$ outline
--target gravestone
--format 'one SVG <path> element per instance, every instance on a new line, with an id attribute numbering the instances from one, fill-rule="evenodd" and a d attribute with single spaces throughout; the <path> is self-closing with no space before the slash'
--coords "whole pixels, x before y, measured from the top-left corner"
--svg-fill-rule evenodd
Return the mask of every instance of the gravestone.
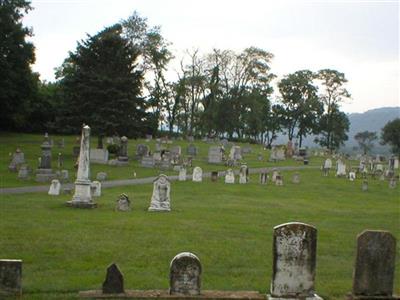
<path id="1" fill-rule="evenodd" d="M 94 163 L 103 164 L 107 164 L 109 159 L 109 153 L 107 149 L 90 149 L 90 162 Z"/>
<path id="2" fill-rule="evenodd" d="M 146 134 L 145 137 L 146 137 L 146 141 L 149 141 L 153 139 L 153 136 L 150 134 Z"/>
<path id="3" fill-rule="evenodd" d="M 365 179 L 362 184 L 362 191 L 368 191 L 368 183 Z"/>
<path id="4" fill-rule="evenodd" d="M 147 210 L 152 211 L 170 211 L 170 182 L 167 176 L 163 174 L 161 174 L 154 180 L 153 185 L 153 192 L 149 209 Z"/>
<path id="5" fill-rule="evenodd" d="M 232 169 L 228 169 L 225 176 L 225 183 L 232 184 L 236 183 L 235 182 L 235 177 L 234 173 Z"/>
<path id="6" fill-rule="evenodd" d="M 286 147 L 286 156 L 290 158 L 294 155 L 294 153 L 293 142 L 290 140 L 289 140 Z"/>
<path id="7" fill-rule="evenodd" d="M 217 182 L 218 180 L 218 171 L 212 171 L 211 174 L 211 181 L 213 182 Z"/>
<path id="8" fill-rule="evenodd" d="M 60 195 L 61 184 L 60 184 L 59 180 L 55 179 L 53 180 L 52 180 L 48 193 L 48 195 L 52 195 L 56 196 Z"/>
<path id="9" fill-rule="evenodd" d="M 177 157 L 181 156 L 182 151 L 181 146 L 176 146 L 172 147 L 170 151 L 173 157 L 174 156 L 179 156 Z"/>
<path id="10" fill-rule="evenodd" d="M 350 181 L 354 181 L 356 178 L 356 173 L 354 172 L 349 172 L 349 179 Z"/>
<path id="11" fill-rule="evenodd" d="M 222 162 L 222 155 L 221 148 L 218 146 L 210 146 L 208 152 L 208 163 L 217 164 Z"/>
<path id="12" fill-rule="evenodd" d="M 273 246 L 273 271 L 270 290 L 270 294 L 267 299 L 280 299 L 282 298 L 315 300 L 321 298 L 315 294 L 314 282 L 315 278 L 316 260 L 317 231 L 315 227 L 302 223 L 293 222 L 284 224 L 274 227 Z"/>
<path id="13" fill-rule="evenodd" d="M 36 181 L 39 182 L 47 182 L 52 180 L 56 178 L 56 175 L 51 168 L 51 147 L 48 134 L 46 132 L 44 139 L 44 141 L 41 146 L 42 152 L 40 161 L 40 165 L 36 171 Z"/>
<path id="14" fill-rule="evenodd" d="M 186 176 L 187 172 L 185 167 L 181 166 L 179 171 L 179 175 L 178 177 L 179 181 L 186 181 Z"/>
<path id="15" fill-rule="evenodd" d="M 63 167 L 64 161 L 64 157 L 62 153 L 58 153 L 57 160 L 57 166 L 59 169 Z"/>
<path id="16" fill-rule="evenodd" d="M 246 184 L 249 180 L 249 170 L 247 166 L 243 164 L 240 168 L 239 173 L 239 183 L 242 184 Z"/>
<path id="17" fill-rule="evenodd" d="M 393 189 L 396 188 L 397 184 L 397 182 L 396 178 L 392 177 L 391 179 L 390 177 L 389 184 L 389 188 Z"/>
<path id="18" fill-rule="evenodd" d="M 194 182 L 202 182 L 202 169 L 200 167 L 196 167 L 193 169 L 192 180 Z"/>
<path id="19" fill-rule="evenodd" d="M 346 166 L 342 161 L 340 158 L 337 162 L 337 166 L 336 175 L 338 177 L 346 176 Z"/>
<path id="20" fill-rule="evenodd" d="M 22 180 L 26 180 L 30 178 L 30 176 L 31 170 L 29 166 L 25 165 L 21 165 L 21 166 L 18 172 L 18 179 Z"/>
<path id="21" fill-rule="evenodd" d="M 153 168 L 155 165 L 155 161 L 153 157 L 151 156 L 144 156 L 143 158 L 142 156 L 141 162 L 141 166 L 145 168 Z"/>
<path id="22" fill-rule="evenodd" d="M 9 170 L 13 172 L 17 172 L 17 171 L 20 166 L 20 165 L 25 164 L 25 162 L 24 153 L 18 148 L 17 148 L 8 167 Z"/>
<path id="23" fill-rule="evenodd" d="M 285 160 L 285 151 L 284 147 L 278 146 L 273 146 L 273 147 L 270 154 L 270 158 L 269 160 L 274 162 L 277 161 L 281 161 Z"/>
<path id="24" fill-rule="evenodd" d="M 101 195 L 101 182 L 99 181 L 92 181 L 91 184 L 91 192 L 93 197 L 100 197 Z"/>
<path id="25" fill-rule="evenodd" d="M 262 170 L 260 173 L 260 177 L 259 177 L 261 185 L 262 184 L 266 184 L 268 179 L 268 174 L 266 170 Z"/>
<path id="26" fill-rule="evenodd" d="M 162 170 L 167 170 L 171 169 L 171 161 L 167 158 L 163 159 L 159 162 L 159 168 Z"/>
<path id="27" fill-rule="evenodd" d="M 90 162 L 89 158 L 90 150 L 90 126 L 84 125 L 82 129 L 82 133 L 80 150 L 78 168 L 77 174 L 77 178 L 75 182 L 75 191 L 71 201 L 66 202 L 68 206 L 79 208 L 93 208 L 98 205 L 92 200 L 91 190 L 90 171 Z"/>
<path id="28" fill-rule="evenodd" d="M 394 237 L 390 232 L 384 231 L 380 231 L 364 230 L 357 238 L 357 249 L 356 260 L 353 275 L 353 285 L 351 298 L 356 299 L 393 299 L 393 290 L 395 267 L 396 241 Z"/>
<path id="29" fill-rule="evenodd" d="M 140 144 L 137 146 L 136 153 L 137 158 L 140 158 L 144 156 L 148 156 L 149 154 L 149 148 L 148 146 L 143 144 Z"/>
<path id="30" fill-rule="evenodd" d="M 129 161 L 128 152 L 128 138 L 125 136 L 123 136 L 120 140 L 120 148 L 119 155 L 117 159 L 117 165 L 119 166 L 123 166 L 128 165 Z"/>
<path id="31" fill-rule="evenodd" d="M 277 176 L 276 174 L 275 181 L 275 185 L 278 186 L 283 186 L 283 176 L 279 174 Z"/>
<path id="32" fill-rule="evenodd" d="M 22 260 L 0 259 L 0 299 L 2 295 L 7 296 L 22 296 Z"/>
<path id="33" fill-rule="evenodd" d="M 114 263 L 107 268 L 107 269 L 105 281 L 103 282 L 102 289 L 102 293 L 105 294 L 119 294 L 124 293 L 124 280 L 123 275 L 116 264 Z"/>
<path id="34" fill-rule="evenodd" d="M 229 158 L 234 161 L 242 160 L 241 149 L 241 147 L 239 146 L 232 146 L 230 150 Z"/>
<path id="35" fill-rule="evenodd" d="M 252 148 L 250 146 L 246 146 L 242 148 L 242 154 L 248 154 L 252 153 Z"/>
<path id="36" fill-rule="evenodd" d="M 279 174 L 279 172 L 275 169 L 273 169 L 271 181 L 274 183 L 276 182 L 276 178 Z"/>
<path id="37" fill-rule="evenodd" d="M 300 174 L 298 173 L 294 173 L 292 179 L 292 183 L 297 184 L 301 183 L 300 182 Z"/>
<path id="38" fill-rule="evenodd" d="M 329 174 L 329 172 L 332 167 L 332 160 L 329 158 L 328 158 L 324 161 L 323 168 L 324 176 L 328 176 Z"/>
<path id="39" fill-rule="evenodd" d="M 228 146 L 229 142 L 226 138 L 225 138 L 221 140 L 221 144 L 226 148 Z"/>
<path id="40" fill-rule="evenodd" d="M 188 252 L 184 252 L 179 254 L 174 257 L 170 264 L 170 294 L 172 295 L 193 296 L 200 295 L 201 289 L 201 278 L 202 268 L 199 260 L 197 256 L 192 253 Z"/>
<path id="41" fill-rule="evenodd" d="M 96 179 L 99 181 L 105 181 L 107 178 L 107 173 L 105 172 L 98 172 L 96 175 Z"/>
<path id="42" fill-rule="evenodd" d="M 190 144 L 187 148 L 187 154 L 191 156 L 196 156 L 198 152 L 198 151 L 197 147 L 193 144 Z"/>
<path id="43" fill-rule="evenodd" d="M 131 203 L 128 196 L 127 195 L 123 193 L 124 194 L 119 195 L 119 197 L 118 197 L 115 209 L 117 211 L 130 211 L 131 209 L 130 205 Z"/>
<path id="44" fill-rule="evenodd" d="M 61 170 L 59 178 L 61 182 L 68 182 L 69 180 L 69 171 L 67 170 Z"/>

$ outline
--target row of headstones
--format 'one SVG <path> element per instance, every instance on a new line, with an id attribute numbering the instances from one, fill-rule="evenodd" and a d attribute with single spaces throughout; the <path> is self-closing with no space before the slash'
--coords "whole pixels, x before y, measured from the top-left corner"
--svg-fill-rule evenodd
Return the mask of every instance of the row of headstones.
<path id="1" fill-rule="evenodd" d="M 55 196 L 59 196 L 61 192 L 62 186 L 62 185 L 59 180 L 55 179 L 51 182 L 48 192 L 48 195 Z M 94 197 L 100 197 L 101 195 L 101 182 L 97 181 L 94 181 L 90 182 L 91 195 Z M 71 193 L 71 189 L 69 188 L 64 188 L 64 193 L 67 194 Z"/>
<path id="2" fill-rule="evenodd" d="M 269 299 L 281 298 L 304 299 L 321 299 L 315 291 L 317 234 L 317 228 L 307 224 L 294 222 L 280 225 L 274 228 L 273 241 L 273 270 L 271 282 Z M 352 298 L 362 297 L 362 299 L 392 299 L 395 268 L 396 240 L 392 234 L 386 231 L 374 231 L 366 230 L 357 237 L 357 250 L 353 276 Z M 199 258 L 194 254 L 187 252 L 183 252 L 174 257 L 170 264 L 170 285 L 169 294 L 174 295 L 185 295 L 196 296 L 201 295 L 201 282 L 202 268 Z M 22 260 L 0 260 L 0 293 L 7 293 L 22 294 L 21 286 Z M 106 278 L 102 288 L 102 294 L 118 294 L 125 293 L 123 276 L 116 264 L 112 264 L 107 270 Z"/>

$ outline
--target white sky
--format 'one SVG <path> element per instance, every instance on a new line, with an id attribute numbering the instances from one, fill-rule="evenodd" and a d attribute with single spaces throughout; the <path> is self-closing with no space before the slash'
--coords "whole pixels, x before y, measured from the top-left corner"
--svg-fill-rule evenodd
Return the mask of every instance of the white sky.
<path id="1" fill-rule="evenodd" d="M 346 112 L 363 112 L 370 109 L 386 106 L 400 106 L 399 93 L 400 80 L 399 73 L 399 0 L 360 1 L 344 0 L 340 1 L 270 0 L 83 0 L 32 0 L 33 9 L 23 20 L 25 25 L 33 28 L 34 36 L 32 40 L 36 48 L 36 62 L 33 69 L 41 74 L 41 79 L 54 80 L 54 68 L 59 67 L 70 51 L 74 51 L 78 41 L 86 38 L 86 34 L 94 35 L 105 27 L 127 18 L 136 10 L 143 17 L 147 17 L 149 26 L 160 25 L 162 36 L 172 43 L 171 49 L 178 60 L 183 54 L 184 50 L 198 48 L 205 53 L 213 48 L 228 49 L 239 51 L 251 46 L 255 46 L 273 53 L 272 72 L 280 78 L 286 74 L 303 69 L 315 71 L 325 68 L 332 68 L 345 73 L 349 82 L 347 86 L 353 98 L 341 107 Z"/>

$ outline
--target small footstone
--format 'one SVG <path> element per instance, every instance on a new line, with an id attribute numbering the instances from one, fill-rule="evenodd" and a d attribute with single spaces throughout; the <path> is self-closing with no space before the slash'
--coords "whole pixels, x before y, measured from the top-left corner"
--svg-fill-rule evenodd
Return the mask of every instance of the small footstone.
<path id="1" fill-rule="evenodd" d="M 105 280 L 103 284 L 102 289 L 103 294 L 117 294 L 124 293 L 124 282 L 123 275 L 116 264 L 114 263 L 108 267 Z"/>

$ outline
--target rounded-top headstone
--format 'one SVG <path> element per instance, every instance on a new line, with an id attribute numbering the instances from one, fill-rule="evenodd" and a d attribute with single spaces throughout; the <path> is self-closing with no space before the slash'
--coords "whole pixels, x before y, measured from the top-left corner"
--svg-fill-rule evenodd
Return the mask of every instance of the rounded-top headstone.
<path id="1" fill-rule="evenodd" d="M 170 264 L 170 295 L 200 295 L 201 281 L 201 277 L 202 269 L 200 261 L 198 257 L 192 253 L 188 252 L 182 252 L 173 258 Z"/>

